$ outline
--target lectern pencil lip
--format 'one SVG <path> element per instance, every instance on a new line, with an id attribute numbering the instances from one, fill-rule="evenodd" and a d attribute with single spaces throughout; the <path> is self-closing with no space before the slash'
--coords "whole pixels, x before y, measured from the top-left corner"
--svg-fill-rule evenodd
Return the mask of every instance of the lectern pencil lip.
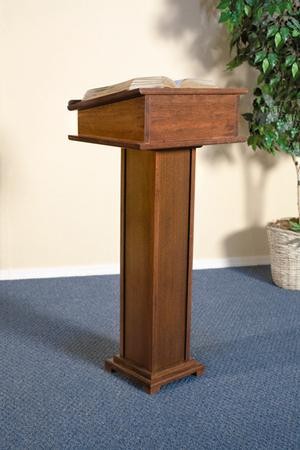
<path id="1" fill-rule="evenodd" d="M 221 95 L 240 95 L 247 94 L 248 90 L 244 88 L 204 88 L 198 89 L 188 88 L 184 89 L 158 88 L 139 88 L 131 90 L 127 90 L 101 97 L 87 100 L 73 99 L 68 102 L 68 110 L 73 110 L 88 109 L 100 105 L 109 104 L 138 96 L 146 95 L 189 95 L 193 94 L 200 95 Z"/>
<path id="2" fill-rule="evenodd" d="M 201 375 L 205 369 L 202 363 L 190 358 L 190 338 L 192 277 L 195 174 L 195 157 L 196 147 L 213 144 L 242 142 L 246 139 L 238 135 L 239 96 L 248 91 L 240 88 L 224 89 L 208 88 L 202 89 L 143 88 L 84 101 L 69 101 L 69 110 L 78 110 L 78 135 L 69 135 L 70 140 L 122 147 L 121 170 L 121 259 L 120 320 L 120 354 L 106 361 L 106 370 L 117 371 L 142 384 L 147 392 L 152 394 L 158 391 L 162 385 L 190 375 Z"/>

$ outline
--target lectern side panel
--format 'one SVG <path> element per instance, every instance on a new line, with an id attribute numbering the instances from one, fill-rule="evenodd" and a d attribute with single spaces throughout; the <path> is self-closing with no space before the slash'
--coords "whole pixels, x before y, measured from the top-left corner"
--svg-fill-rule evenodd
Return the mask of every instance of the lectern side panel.
<path id="1" fill-rule="evenodd" d="M 126 359 L 145 369 L 151 370 L 152 360 L 152 336 L 153 286 L 153 259 L 155 182 L 155 163 L 156 153 L 152 151 L 142 152 L 136 150 L 126 149 L 123 158 L 123 211 L 124 219 L 122 237 L 124 254 L 122 271 L 123 299 L 121 299 L 123 315 L 123 352 Z"/>
<path id="2" fill-rule="evenodd" d="M 150 142 L 155 143 L 172 142 L 197 141 L 210 138 L 214 139 L 219 138 L 233 137 L 237 135 L 237 95 L 231 95 L 165 95 L 150 95 L 150 99 L 149 113 L 150 119 L 149 130 Z"/>
<path id="3" fill-rule="evenodd" d="M 155 296 L 155 346 L 154 367 L 156 371 L 165 369 L 184 361 L 186 356 L 186 340 L 189 310 L 188 306 L 189 284 L 189 247 L 191 194 L 192 156 L 192 150 L 158 151 L 157 176 L 158 204 L 158 228 L 157 232 L 158 242 L 156 257 L 157 278 Z"/>
<path id="4" fill-rule="evenodd" d="M 78 111 L 78 129 L 79 135 L 83 135 L 95 137 L 122 139 L 127 139 L 143 141 L 144 137 L 144 121 L 145 97 L 139 97 L 131 99 Z"/>

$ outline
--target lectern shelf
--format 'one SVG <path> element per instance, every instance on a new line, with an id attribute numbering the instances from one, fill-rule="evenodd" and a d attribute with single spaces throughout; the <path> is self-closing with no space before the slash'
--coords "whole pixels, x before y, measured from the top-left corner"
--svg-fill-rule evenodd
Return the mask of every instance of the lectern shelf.
<path id="1" fill-rule="evenodd" d="M 239 95 L 247 93 L 246 89 L 227 89 L 205 88 L 198 89 L 142 88 L 87 100 L 69 101 L 69 110 L 78 110 L 78 136 L 69 135 L 69 139 L 122 147 L 121 174 L 121 299 L 120 354 L 106 361 L 106 368 L 111 371 L 118 371 L 140 382 L 148 393 L 155 393 L 164 384 L 192 374 L 201 375 L 205 366 L 190 357 L 190 340 L 194 194 L 195 148 L 204 145 L 245 141 L 238 134 L 239 108 Z"/>

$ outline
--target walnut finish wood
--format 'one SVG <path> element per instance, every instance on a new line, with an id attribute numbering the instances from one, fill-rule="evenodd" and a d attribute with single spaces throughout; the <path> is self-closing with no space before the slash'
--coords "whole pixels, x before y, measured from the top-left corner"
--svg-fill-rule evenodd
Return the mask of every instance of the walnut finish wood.
<path id="1" fill-rule="evenodd" d="M 107 104 L 89 109 L 79 110 L 78 113 L 78 129 L 79 135 L 104 136 L 116 139 L 126 139 L 143 141 L 144 137 L 144 120 L 145 100 L 144 96 L 122 101 L 117 103 Z"/>
<path id="2" fill-rule="evenodd" d="M 191 321 L 192 290 L 192 278 L 193 256 L 193 246 L 194 224 L 194 209 L 195 187 L 195 177 L 196 155 L 196 151 L 191 151 L 190 168 L 190 182 L 189 205 L 189 218 L 188 241 L 188 255 L 187 278 L 187 297 L 186 320 L 185 350 L 185 359 L 188 360 L 190 359 L 190 343 Z"/>
<path id="3" fill-rule="evenodd" d="M 203 365 L 193 359 L 188 360 L 183 363 L 165 370 L 153 374 L 138 367 L 119 356 L 114 357 L 105 361 L 105 368 L 109 373 L 118 372 L 142 385 L 145 391 L 149 394 L 157 393 L 163 385 L 191 375 L 199 376 L 203 374 L 205 369 Z"/>
<path id="4" fill-rule="evenodd" d="M 186 340 L 189 317 L 187 318 L 188 304 L 191 300 L 188 295 L 189 271 L 189 260 L 193 249 L 189 247 L 190 219 L 195 219 L 190 216 L 190 197 L 194 190 L 194 185 L 192 185 L 194 169 L 194 150 L 183 150 L 159 152 L 155 152 L 156 164 L 156 196 L 154 221 L 155 230 L 154 253 L 155 258 L 153 270 L 154 296 L 153 341 L 154 351 L 152 369 L 158 371 L 185 361 Z"/>
<path id="5" fill-rule="evenodd" d="M 121 318 L 124 329 L 124 352 L 122 356 L 140 366 L 151 370 L 152 355 L 153 289 L 152 281 L 154 256 L 153 248 L 154 240 L 154 231 L 155 183 L 155 168 L 156 164 L 154 152 L 145 152 L 141 155 L 133 149 L 122 150 L 125 155 L 122 159 L 123 166 L 122 171 L 125 182 L 124 188 L 125 192 L 121 194 L 123 201 L 124 227 L 121 241 L 121 248 L 124 254 L 124 269 L 121 275 L 124 292 L 121 301 L 124 314 Z"/>
<path id="6" fill-rule="evenodd" d="M 246 139 L 238 135 L 238 121 L 239 95 L 246 91 L 242 89 L 177 89 L 163 88 L 161 89 L 139 89 L 132 91 L 123 92 L 95 99 L 78 102 L 74 101 L 69 102 L 69 109 L 78 109 L 78 124 L 79 136 L 69 136 L 69 139 L 148 150 L 158 150 L 166 148 L 184 148 L 197 147 L 209 144 L 240 142 Z"/>
<path id="7" fill-rule="evenodd" d="M 157 389 L 163 384 L 186 375 L 202 372 L 204 368 L 200 363 L 190 359 L 191 281 L 193 240 L 193 215 L 194 195 L 195 149 L 166 151 L 150 151 L 140 153 L 133 149 L 122 149 L 121 240 L 121 355 L 108 362 L 107 367 L 129 375 L 145 385 L 150 393 Z"/>
<path id="8" fill-rule="evenodd" d="M 121 167 L 121 293 L 120 354 L 106 361 L 106 370 L 117 371 L 142 384 L 149 394 L 157 392 L 162 385 L 189 375 L 202 375 L 204 366 L 190 357 L 193 230 L 195 177 L 195 147 L 210 144 L 241 142 L 246 140 L 238 135 L 239 95 L 248 92 L 244 89 L 166 89 L 137 89 L 85 101 L 71 101 L 68 106 L 70 110 L 78 109 L 79 136 L 68 136 L 73 140 L 123 147 Z"/>
<path id="9" fill-rule="evenodd" d="M 241 136 L 228 137 L 206 138 L 199 138 L 197 141 L 193 140 L 194 141 L 189 140 L 178 142 L 174 141 L 170 142 L 165 142 L 165 141 L 153 143 L 144 143 L 127 139 L 122 140 L 105 137 L 99 138 L 91 136 L 84 136 L 70 135 L 67 137 L 71 140 L 85 142 L 87 143 L 100 144 L 112 146 L 130 148 L 140 150 L 150 150 L 159 151 L 167 149 L 174 149 L 181 148 L 187 149 L 193 147 L 200 147 L 204 145 L 228 144 L 230 143 L 245 142 L 245 137 Z"/>
<path id="10" fill-rule="evenodd" d="M 86 100 L 70 100 L 68 103 L 68 110 L 79 110 L 91 108 L 101 105 L 108 104 L 144 95 L 189 95 L 193 94 L 202 95 L 215 95 L 216 93 L 219 95 L 230 95 L 234 94 L 239 96 L 248 93 L 248 90 L 244 88 L 175 88 L 177 89 L 169 88 L 137 88 L 137 89 L 121 91 L 119 92 L 100 97 Z"/>
<path id="11" fill-rule="evenodd" d="M 206 96 L 200 95 L 153 95 L 149 97 L 149 114 L 150 118 L 149 129 L 149 141 L 153 143 L 168 142 L 182 142 L 186 140 L 196 141 L 200 139 L 211 138 L 215 136 L 222 136 L 222 139 L 228 137 L 232 137 L 237 135 L 237 127 L 236 114 L 238 98 L 234 95 L 227 95 L 222 96 L 222 102 L 218 95 L 212 95 Z"/>

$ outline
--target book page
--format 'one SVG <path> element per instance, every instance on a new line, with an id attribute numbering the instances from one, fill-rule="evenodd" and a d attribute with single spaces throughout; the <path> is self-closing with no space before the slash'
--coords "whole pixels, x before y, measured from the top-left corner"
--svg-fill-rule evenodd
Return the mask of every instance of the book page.
<path id="1" fill-rule="evenodd" d="M 173 88 L 177 86 L 172 79 L 162 76 L 153 76 L 151 77 L 144 77 L 136 78 L 123 82 L 116 84 L 98 88 L 88 90 L 84 95 L 83 100 L 87 100 L 100 97 L 107 95 L 124 91 L 129 90 L 140 88 L 158 88 L 169 87 Z"/>
<path id="2" fill-rule="evenodd" d="M 217 88 L 217 87 L 211 80 L 207 80 L 194 78 L 186 78 L 188 79 L 184 79 L 175 81 L 177 87 L 182 88 Z"/>

